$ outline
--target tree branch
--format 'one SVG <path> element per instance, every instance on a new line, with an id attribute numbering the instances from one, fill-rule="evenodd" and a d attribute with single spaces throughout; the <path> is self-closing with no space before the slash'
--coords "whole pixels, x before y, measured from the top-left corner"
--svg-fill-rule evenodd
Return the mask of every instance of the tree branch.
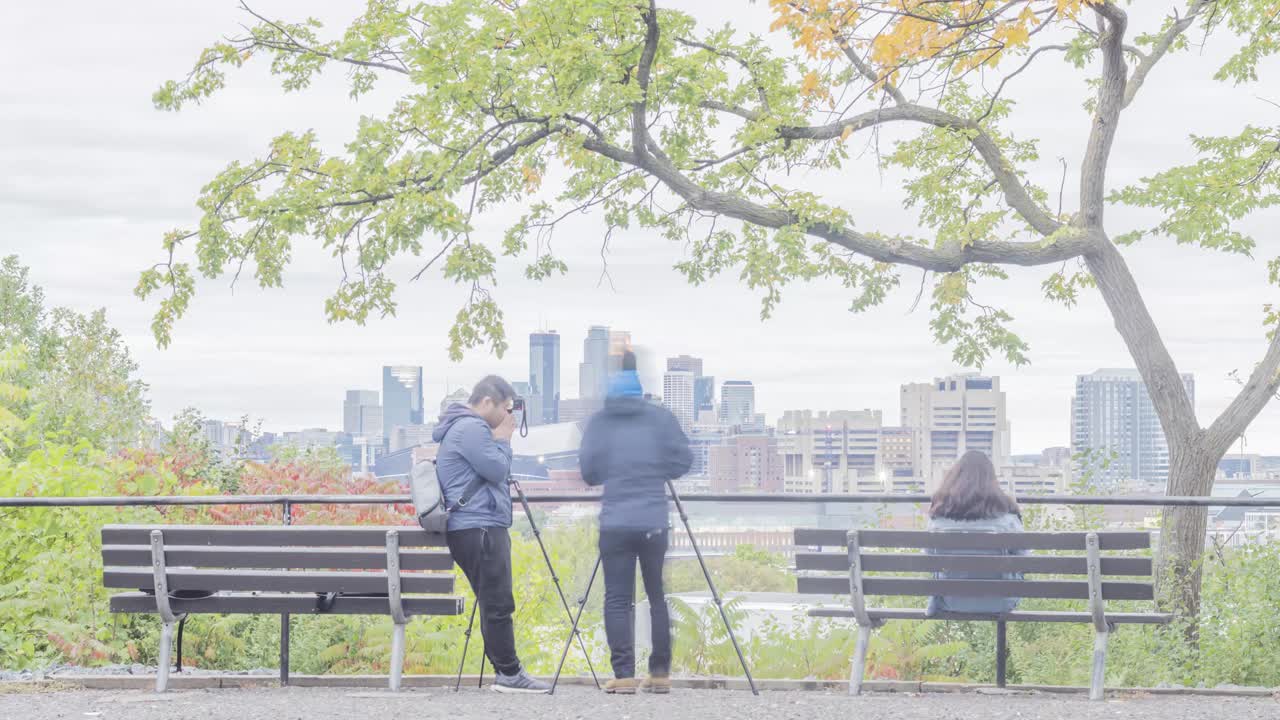
<path id="1" fill-rule="evenodd" d="M 1159 38 L 1149 53 L 1144 55 L 1135 49 L 1131 49 L 1140 59 L 1132 74 L 1124 95 L 1123 106 L 1126 107 L 1131 103 L 1155 64 L 1170 50 L 1174 41 L 1191 26 L 1202 10 L 1217 0 L 1196 0 L 1189 8 L 1186 16 L 1176 20 Z"/>
<path id="2" fill-rule="evenodd" d="M 645 41 L 636 74 L 637 83 L 641 92 L 641 98 L 632 104 L 632 150 L 639 156 L 647 154 L 645 139 L 647 132 L 647 121 L 646 117 L 648 97 L 647 92 L 653 63 L 656 53 L 660 34 L 655 0 L 650 0 L 641 15 L 646 27 Z"/>
<path id="3" fill-rule="evenodd" d="M 1042 242 L 1021 243 L 1000 241 L 978 241 L 962 246 L 958 244 L 936 247 L 898 240 L 878 238 L 825 222 L 812 222 L 805 225 L 805 232 L 871 259 L 887 263 L 900 263 L 938 272 L 954 272 L 969 264 L 978 263 L 1030 266 L 1059 262 L 1083 255 L 1095 246 L 1097 239 L 1084 233 L 1074 234 L 1047 244 Z M 775 229 L 802 224 L 802 218 L 787 209 L 762 205 L 740 196 L 704 189 L 682 173 L 659 152 L 646 152 L 643 156 L 596 138 L 586 138 L 583 147 L 622 163 L 632 165 L 652 175 L 687 202 L 694 209 L 727 216 L 753 224 Z M 657 147 L 652 138 L 645 137 L 651 149 Z"/>
<path id="4" fill-rule="evenodd" d="M 410 72 L 405 68 L 374 61 L 360 60 L 348 57 L 339 57 L 327 52 L 307 46 L 295 39 L 287 29 L 252 10 L 246 3 L 241 2 L 241 9 L 277 31 L 289 41 L 292 45 L 271 42 L 259 37 L 251 32 L 252 41 L 256 44 L 282 51 L 297 53 L 309 53 L 335 61 L 363 67 L 380 68 L 406 75 Z"/>
<path id="5" fill-rule="evenodd" d="M 1247 427 L 1275 395 L 1280 386 L 1280 331 L 1273 335 L 1266 353 L 1246 382 L 1242 390 L 1207 430 L 1206 437 L 1209 452 L 1216 457 L 1224 454 Z"/>
<path id="6" fill-rule="evenodd" d="M 1081 171 L 1081 221 L 1086 228 L 1100 231 L 1102 227 L 1105 195 L 1105 177 L 1107 164 L 1116 133 L 1119 115 L 1122 109 L 1127 73 L 1124 58 L 1123 40 L 1127 22 L 1126 13 L 1109 1 L 1090 6 L 1103 20 L 1104 28 L 1098 43 L 1103 55 L 1103 74 L 1098 103 Z"/>
<path id="7" fill-rule="evenodd" d="M 894 121 L 911 121 L 964 132 L 1000 185 L 1007 203 L 1042 236 L 1051 236 L 1062 225 L 1033 199 L 994 140 L 978 123 L 937 109 L 914 104 L 904 104 L 865 112 L 859 115 L 823 126 L 781 127 L 778 134 L 785 139 L 803 139 L 826 140 L 841 137 L 848 129 L 854 132 L 868 127 Z"/>

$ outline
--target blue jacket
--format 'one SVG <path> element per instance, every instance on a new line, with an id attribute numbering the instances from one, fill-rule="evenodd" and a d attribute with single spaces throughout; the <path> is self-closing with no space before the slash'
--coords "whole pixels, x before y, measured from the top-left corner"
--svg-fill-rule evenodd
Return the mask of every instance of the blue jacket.
<path id="1" fill-rule="evenodd" d="M 459 500 L 468 485 L 477 477 L 484 477 L 485 483 L 465 507 L 449 514 L 448 531 L 478 528 L 510 527 L 512 523 L 512 504 L 507 484 L 513 450 L 508 442 L 495 439 L 487 422 L 464 404 L 454 403 L 445 410 L 433 432 L 433 440 L 440 444 L 436 460 L 437 472 L 447 504 L 451 506 Z"/>
<path id="2" fill-rule="evenodd" d="M 692 456 L 687 438 L 670 411 L 638 397 L 639 383 L 627 373 L 620 373 L 622 377 L 614 382 L 604 408 L 592 417 L 584 433 L 580 453 L 580 463 L 584 481 L 593 486 L 605 485 L 599 521 L 601 530 L 650 530 L 665 529 L 669 526 L 666 481 L 684 476 L 692 465 Z"/>
<path id="3" fill-rule="evenodd" d="M 926 614 L 931 617 L 940 613 L 949 612 L 993 614 L 1012 612 L 1019 603 L 1019 598 L 934 596 L 930 598 Z M 956 520 L 945 518 L 931 518 L 928 524 L 929 531 L 962 532 L 1024 532 L 1023 524 L 1018 514 L 1006 513 L 994 517 L 977 520 Z M 950 573 L 935 573 L 935 577 L 942 579 L 989 579 L 1022 580 L 1022 573 L 1006 573 L 1001 576 L 974 572 L 954 572 Z M 928 554 L 1011 555 L 1028 555 L 1028 550 L 1014 550 L 1006 552 L 998 550 L 945 550 L 931 549 Z"/>

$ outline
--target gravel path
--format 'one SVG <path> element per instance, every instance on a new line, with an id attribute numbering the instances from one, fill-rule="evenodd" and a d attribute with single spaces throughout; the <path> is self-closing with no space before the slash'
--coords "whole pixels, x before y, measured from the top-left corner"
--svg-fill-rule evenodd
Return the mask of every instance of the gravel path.
<path id="1" fill-rule="evenodd" d="M 545 720 L 838 720 L 861 717 L 878 720 L 1087 720 L 1104 718 L 1122 720 L 1200 720 L 1214 717 L 1235 720 L 1277 720 L 1280 716 L 1280 701 L 1269 698 L 1135 696 L 1094 703 L 1080 696 L 1034 695 L 927 694 L 923 695 L 876 694 L 853 698 L 833 692 L 768 692 L 757 698 L 739 691 L 677 690 L 668 696 L 610 697 L 589 688 L 564 687 L 554 696 L 509 696 L 472 688 L 457 694 L 441 689 L 408 690 L 394 696 L 386 692 L 333 688 L 237 689 L 175 691 L 162 695 L 132 691 L 64 691 L 0 694 L 0 718 L 31 720 L 197 720 L 207 718 L 233 720 L 367 720 L 420 720 L 424 717 L 475 720 L 498 718 L 529 718 Z"/>

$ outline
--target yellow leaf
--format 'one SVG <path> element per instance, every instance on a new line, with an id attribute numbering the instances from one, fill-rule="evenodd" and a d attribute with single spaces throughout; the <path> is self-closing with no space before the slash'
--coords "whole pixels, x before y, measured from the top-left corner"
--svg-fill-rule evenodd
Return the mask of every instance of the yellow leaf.
<path id="1" fill-rule="evenodd" d="M 848 125 L 842 132 L 840 138 L 842 142 L 848 139 L 853 133 L 854 129 L 852 125 Z"/>
<path id="2" fill-rule="evenodd" d="M 819 77 L 816 71 L 809 71 L 804 77 L 802 81 L 800 90 L 803 95 L 813 95 L 817 89 Z"/>

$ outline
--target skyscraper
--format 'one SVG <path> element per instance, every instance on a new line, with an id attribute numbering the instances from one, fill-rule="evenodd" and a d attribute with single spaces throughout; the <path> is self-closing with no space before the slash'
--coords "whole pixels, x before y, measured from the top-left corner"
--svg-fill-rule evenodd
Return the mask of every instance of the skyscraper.
<path id="1" fill-rule="evenodd" d="M 343 432 L 353 435 L 362 435 L 372 438 L 382 439 L 383 431 L 383 419 L 378 392 L 373 390 L 347 390 L 344 405 L 344 417 Z"/>
<path id="2" fill-rule="evenodd" d="M 610 332 L 607 326 L 591 326 L 584 342 L 583 361 L 579 367 L 579 397 L 584 400 L 602 400 L 607 393 L 610 344 Z"/>
<path id="3" fill-rule="evenodd" d="M 632 348 L 631 335 L 630 331 L 617 331 L 611 330 L 609 333 L 609 350 L 607 372 L 608 376 L 621 370 L 621 363 L 623 352 Z M 606 390 L 607 388 L 607 378 L 606 380 Z"/>
<path id="4" fill-rule="evenodd" d="M 1091 374 L 1078 376 L 1072 406 L 1072 451 L 1081 459 L 1077 462 L 1081 474 L 1096 482 L 1118 484 L 1130 481 L 1164 484 L 1168 481 L 1169 453 L 1166 438 L 1145 384 L 1136 369 L 1101 369 Z M 1194 377 L 1183 373 L 1182 380 L 1186 391 L 1194 406 Z"/>
<path id="5" fill-rule="evenodd" d="M 695 418 L 698 413 L 713 411 L 715 406 L 715 390 L 714 385 L 715 381 L 714 377 L 708 376 L 697 376 L 694 381 L 694 390 Z"/>
<path id="6" fill-rule="evenodd" d="M 694 402 L 694 375 L 691 371 L 680 370 L 669 371 L 664 375 L 663 404 L 673 413 L 680 424 L 682 430 L 687 434 L 691 432 L 696 414 Z"/>
<path id="7" fill-rule="evenodd" d="M 901 426 L 917 430 L 919 441 L 914 448 L 916 455 L 914 466 L 926 480 L 926 490 L 932 491 L 950 465 L 970 449 L 985 452 L 997 467 L 1008 464 L 1010 451 L 1009 427 L 1006 416 L 1006 399 L 997 377 L 974 374 L 959 374 L 936 379 L 931 383 L 912 383 L 901 386 Z"/>
<path id="8" fill-rule="evenodd" d="M 559 422 L 560 387 L 560 338 L 555 330 L 544 333 L 530 333 L 530 355 L 529 378 L 530 391 L 529 406 L 529 420 L 531 425 L 555 424 Z"/>
<path id="9" fill-rule="evenodd" d="M 423 424 L 423 392 L 422 383 L 423 371 L 421 366 L 383 366 L 383 436 L 390 438 L 397 427 Z"/>
<path id="10" fill-rule="evenodd" d="M 667 359 L 667 371 L 683 371 L 692 373 L 696 377 L 702 376 L 703 372 L 703 362 L 701 358 L 694 357 L 687 355 L 681 355 L 677 357 L 671 357 Z"/>
<path id="11" fill-rule="evenodd" d="M 721 398 L 720 419 L 723 424 L 731 426 L 739 426 L 755 422 L 754 387 L 751 381 L 726 381 L 721 387 Z"/>

